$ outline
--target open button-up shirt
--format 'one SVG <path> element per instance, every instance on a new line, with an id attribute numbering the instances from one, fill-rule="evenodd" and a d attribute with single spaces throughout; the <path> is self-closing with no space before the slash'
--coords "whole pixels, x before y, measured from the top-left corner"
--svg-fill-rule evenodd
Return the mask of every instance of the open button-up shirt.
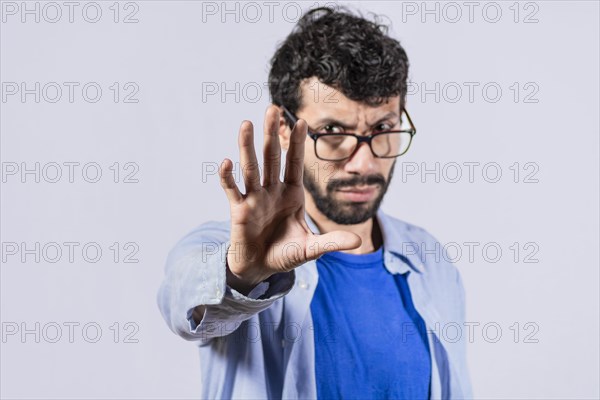
<path id="1" fill-rule="evenodd" d="M 271 399 L 316 399 L 315 358 L 314 335 L 310 305 L 318 280 L 316 261 L 310 261 L 287 273 L 275 274 L 245 296 L 226 285 L 226 258 L 229 245 L 229 221 L 204 223 L 179 241 L 167 258 L 165 278 L 158 292 L 159 308 L 170 329 L 183 338 L 199 344 L 202 398 Z M 431 361 L 430 399 L 456 399 L 473 398 L 466 360 L 465 309 L 465 293 L 459 272 L 442 252 L 443 247 L 425 230 L 392 217 L 379 210 L 377 216 L 383 237 L 385 267 L 393 274 L 409 272 L 407 279 L 414 305 L 426 324 Z M 196 326 L 191 313 L 197 305 L 204 305 L 206 310 L 200 324 Z M 313 232 L 320 232 L 307 214 L 306 221 Z M 363 300 L 376 303 L 375 297 Z"/>

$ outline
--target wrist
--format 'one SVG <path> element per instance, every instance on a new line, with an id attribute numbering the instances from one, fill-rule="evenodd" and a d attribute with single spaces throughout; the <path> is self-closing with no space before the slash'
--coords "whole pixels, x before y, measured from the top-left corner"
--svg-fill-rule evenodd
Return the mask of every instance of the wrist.
<path id="1" fill-rule="evenodd" d="M 226 262 L 226 282 L 228 286 L 234 289 L 245 296 L 247 296 L 257 285 L 266 280 L 271 276 L 255 277 L 243 276 L 235 273 L 230 269 L 228 259 Z"/>

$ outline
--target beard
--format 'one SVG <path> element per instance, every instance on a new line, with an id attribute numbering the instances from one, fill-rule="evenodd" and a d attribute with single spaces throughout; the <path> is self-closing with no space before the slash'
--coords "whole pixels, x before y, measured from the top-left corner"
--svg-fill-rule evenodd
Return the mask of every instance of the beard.
<path id="1" fill-rule="evenodd" d="M 311 195 L 318 210 L 333 222 L 343 225 L 350 225 L 359 224 L 364 222 L 375 216 L 378 210 L 391 181 L 396 161 L 394 160 L 387 180 L 380 174 L 356 176 L 346 179 L 333 179 L 328 182 L 325 189 L 325 193 L 321 193 L 314 175 L 310 169 L 304 166 L 303 181 L 304 186 Z M 363 185 L 379 185 L 379 194 L 373 200 L 366 202 L 341 201 L 334 198 L 335 192 L 342 188 Z"/>

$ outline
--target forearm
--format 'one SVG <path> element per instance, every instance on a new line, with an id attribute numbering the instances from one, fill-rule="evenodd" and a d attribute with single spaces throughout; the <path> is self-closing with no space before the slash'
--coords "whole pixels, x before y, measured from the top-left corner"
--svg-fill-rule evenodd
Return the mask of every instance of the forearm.
<path id="1" fill-rule="evenodd" d="M 208 230 L 201 227 L 177 244 L 169 256 L 166 267 L 166 275 L 158 294 L 158 304 L 164 318 L 171 330 L 187 340 L 198 340 L 205 341 L 218 336 L 222 336 L 232 332 L 245 320 L 267 308 L 274 302 L 289 292 L 293 286 L 295 276 L 294 271 L 271 276 L 264 285 L 260 284 L 245 293 L 241 293 L 230 285 L 227 276 L 226 253 L 229 242 L 215 243 L 226 236 L 216 237 Z"/>

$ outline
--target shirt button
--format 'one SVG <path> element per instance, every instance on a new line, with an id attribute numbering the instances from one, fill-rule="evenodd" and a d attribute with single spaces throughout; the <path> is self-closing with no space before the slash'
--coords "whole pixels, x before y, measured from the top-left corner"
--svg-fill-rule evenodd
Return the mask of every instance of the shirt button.
<path id="1" fill-rule="evenodd" d="M 299 285 L 300 288 L 304 289 L 308 289 L 309 285 L 304 281 L 300 281 L 298 285 Z"/>

